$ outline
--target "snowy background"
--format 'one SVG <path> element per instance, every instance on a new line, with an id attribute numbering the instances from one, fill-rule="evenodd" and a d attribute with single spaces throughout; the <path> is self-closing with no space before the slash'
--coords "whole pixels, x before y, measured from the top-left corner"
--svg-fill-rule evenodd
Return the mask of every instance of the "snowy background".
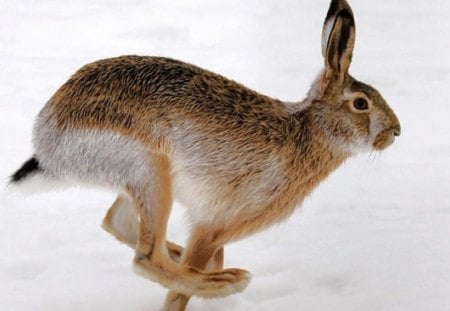
<path id="1" fill-rule="evenodd" d="M 349 161 L 321 185 L 288 222 L 225 248 L 226 266 L 247 268 L 255 275 L 246 292 L 222 299 L 210 300 L 193 299 L 187 310 L 450 310 L 450 82 L 449 50 L 450 4 L 445 0 L 424 1 L 352 0 L 357 23 L 357 42 L 351 71 L 354 76 L 377 87 L 397 113 L 402 124 L 402 135 L 391 148 L 381 154 L 363 155 Z M 322 65 L 320 50 L 321 26 L 329 4 L 328 0 L 164 1 L 64 1 L 0 0 L 0 177 L 2 182 L 32 154 L 30 141 L 33 118 L 52 93 L 81 65 L 98 59 L 125 54 L 169 56 L 199 65 L 239 81 L 262 93 L 288 101 L 301 100 Z M 136 275 L 131 270 L 132 251 L 99 228 L 103 215 L 114 199 L 114 194 L 100 190 L 73 189 L 24 198 L 5 192 L 0 195 L 0 310 L 158 310 L 164 302 L 165 289 Z M 171 221 L 170 238 L 180 243 L 185 241 L 187 231 L 182 208 L 176 205 Z"/>

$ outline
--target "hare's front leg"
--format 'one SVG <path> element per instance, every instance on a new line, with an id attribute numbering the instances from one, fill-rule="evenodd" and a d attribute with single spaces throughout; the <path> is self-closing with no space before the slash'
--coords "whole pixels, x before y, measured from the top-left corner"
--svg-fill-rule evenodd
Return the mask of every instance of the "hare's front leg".
<path id="1" fill-rule="evenodd" d="M 204 297 L 217 297 L 224 296 L 241 291 L 247 286 L 250 279 L 250 273 L 244 270 L 238 269 L 228 269 L 222 270 L 224 249 L 221 237 L 223 232 L 218 229 L 207 226 L 196 226 L 193 231 L 189 242 L 183 254 L 180 266 L 183 270 L 184 277 L 190 278 L 195 286 L 189 294 L 172 287 L 167 297 L 165 306 L 166 310 L 184 310 L 191 294 Z"/>
<path id="2" fill-rule="evenodd" d="M 102 227 L 104 230 L 111 234 L 120 241 L 124 243 L 134 250 L 136 248 L 137 240 L 137 235 L 139 224 L 138 218 L 131 199 L 126 196 L 119 195 L 109 209 L 103 220 Z M 167 240 L 167 246 L 170 256 L 174 261 L 179 262 L 184 248 Z"/>
<path id="3" fill-rule="evenodd" d="M 186 295 L 179 293 L 175 291 L 170 291 L 167 295 L 165 304 L 164 309 L 166 311 L 184 311 L 189 301 L 191 296 Z M 206 266 L 205 271 L 209 272 L 213 271 L 217 271 L 223 269 L 224 255 L 224 247 L 220 247 L 209 260 Z M 200 266 L 196 268 L 201 268 Z M 195 266 L 195 264 L 192 265 Z"/>

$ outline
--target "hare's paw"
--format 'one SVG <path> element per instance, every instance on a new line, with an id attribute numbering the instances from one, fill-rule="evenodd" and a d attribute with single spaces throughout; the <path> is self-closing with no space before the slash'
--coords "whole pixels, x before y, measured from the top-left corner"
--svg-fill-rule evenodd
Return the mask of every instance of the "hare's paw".
<path id="1" fill-rule="evenodd" d="M 194 295 L 205 297 L 220 297 L 239 292 L 245 289 L 251 279 L 251 274 L 247 271 L 239 269 L 229 269 L 208 273 L 204 272 L 192 267 L 188 267 L 177 265 L 173 261 L 169 260 L 161 262 L 153 262 L 146 256 L 136 255 L 134 262 L 134 269 L 137 274 L 156 282 L 172 290 L 189 296 Z"/>
<path id="2" fill-rule="evenodd" d="M 171 260 L 167 260 L 160 263 L 154 262 L 151 261 L 148 256 L 137 254 L 136 255 L 133 261 L 133 268 L 135 272 L 139 275 L 143 277 L 159 283 L 164 286 L 168 288 L 172 288 L 171 284 L 177 281 L 177 275 L 179 270 L 176 263 Z M 187 293 L 187 289 L 184 289 L 179 292 Z M 183 285 L 180 281 L 180 286 Z"/>
<path id="3" fill-rule="evenodd" d="M 226 296 L 232 294 L 243 291 L 249 283 L 251 278 L 251 273 L 245 270 L 233 268 L 204 274 L 204 278 L 195 291 L 195 295 L 207 298 L 220 297 Z"/>

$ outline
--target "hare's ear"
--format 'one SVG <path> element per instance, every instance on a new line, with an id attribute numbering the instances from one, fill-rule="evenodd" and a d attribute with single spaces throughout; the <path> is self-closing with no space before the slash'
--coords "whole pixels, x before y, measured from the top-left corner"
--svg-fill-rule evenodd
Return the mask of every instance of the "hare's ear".
<path id="1" fill-rule="evenodd" d="M 336 79 L 342 82 L 349 68 L 353 51 L 355 39 L 355 24 L 352 11 L 346 0 L 332 0 L 324 23 L 322 35 L 322 53 L 325 61 L 326 73 L 328 78 L 333 80 Z"/>

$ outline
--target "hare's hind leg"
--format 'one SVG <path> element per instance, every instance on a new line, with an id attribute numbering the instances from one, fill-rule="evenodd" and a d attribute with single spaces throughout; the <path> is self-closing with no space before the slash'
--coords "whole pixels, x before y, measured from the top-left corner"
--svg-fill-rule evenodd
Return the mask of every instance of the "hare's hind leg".
<path id="1" fill-rule="evenodd" d="M 138 217 L 134 208 L 132 200 L 128 197 L 120 194 L 109 209 L 103 220 L 102 227 L 104 230 L 111 234 L 120 241 L 124 243 L 133 249 L 136 249 L 137 239 L 137 235 L 139 224 Z M 170 256 L 174 261 L 179 262 L 184 248 L 167 240 L 167 246 Z"/>
<path id="2" fill-rule="evenodd" d="M 102 228 L 106 231 L 111 234 L 120 241 L 132 248 L 135 249 L 137 242 L 137 233 L 139 222 L 138 224 L 137 216 L 133 208 L 132 204 L 131 199 L 125 196 L 119 195 L 109 209 L 106 215 L 103 220 L 102 224 Z"/>
<path id="3" fill-rule="evenodd" d="M 243 290 L 249 282 L 249 273 L 243 270 L 231 269 L 208 273 L 188 265 L 192 263 L 200 267 L 205 267 L 210 258 L 221 245 L 217 245 L 216 238 L 221 233 L 213 227 L 201 227 L 195 228 L 189 244 L 184 255 L 186 264 L 178 264 L 171 260 L 166 244 L 166 230 L 172 202 L 170 163 L 166 157 L 161 155 L 155 155 L 152 159 L 152 180 L 145 184 L 138 187 L 128 187 L 128 191 L 133 199 L 133 203 L 139 216 L 139 227 L 134 266 L 136 272 L 170 289 L 189 296 L 193 294 L 206 297 L 224 296 Z"/>
<path id="4" fill-rule="evenodd" d="M 168 159 L 164 156 L 160 155 L 153 155 L 152 160 L 152 175 L 147 183 L 136 187 L 129 186 L 127 190 L 131 197 L 139 221 L 135 248 L 136 254 L 134 262 L 136 271 L 153 280 L 166 285 L 164 280 L 160 278 L 165 274 L 170 275 L 176 274 L 177 266 L 170 258 L 166 245 L 166 238 L 167 224 L 171 209 L 172 201 L 172 193 L 170 175 L 170 167 Z M 113 206 L 110 214 L 118 213 L 118 205 Z M 148 270 L 143 269 L 144 262 L 145 263 Z"/>
<path id="5" fill-rule="evenodd" d="M 184 311 L 191 297 L 175 291 L 169 291 L 166 298 L 164 309 L 166 311 Z M 224 247 L 220 247 L 209 260 L 204 270 L 208 272 L 214 271 L 223 270 L 224 254 Z M 191 266 L 195 266 L 194 262 Z M 198 268 L 203 268 L 201 267 L 195 267 Z"/>

